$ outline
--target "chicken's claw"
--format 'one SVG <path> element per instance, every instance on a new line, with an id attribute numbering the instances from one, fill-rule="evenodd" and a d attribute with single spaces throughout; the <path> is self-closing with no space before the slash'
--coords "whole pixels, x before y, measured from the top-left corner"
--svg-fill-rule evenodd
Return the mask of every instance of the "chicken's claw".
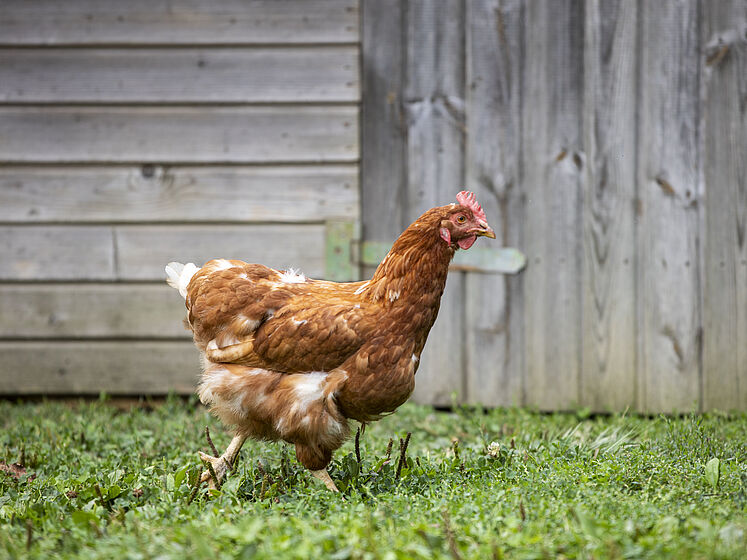
<path id="1" fill-rule="evenodd" d="M 199 453 L 201 461 L 207 466 L 208 470 L 204 471 L 200 478 L 200 484 L 201 484 L 207 481 L 210 489 L 219 489 L 221 485 L 226 473 L 230 466 L 227 460 L 224 456 L 214 457 L 200 451 Z"/>
<path id="2" fill-rule="evenodd" d="M 329 490 L 339 493 L 339 490 L 329 475 L 326 469 L 320 469 L 322 470 L 311 471 L 312 475 L 323 482 Z"/>

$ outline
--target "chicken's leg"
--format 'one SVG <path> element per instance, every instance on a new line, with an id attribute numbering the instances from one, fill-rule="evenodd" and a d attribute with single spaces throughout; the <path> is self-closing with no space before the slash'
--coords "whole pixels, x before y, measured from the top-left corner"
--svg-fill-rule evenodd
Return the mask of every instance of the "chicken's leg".
<path id="1" fill-rule="evenodd" d="M 200 451 L 199 454 L 202 461 L 211 464 L 217 478 L 217 483 L 220 484 L 224 477 L 227 470 L 235 464 L 235 460 L 247 436 L 239 433 L 232 440 L 224 453 L 219 457 L 210 456 Z M 201 474 L 200 483 L 207 481 L 209 484 L 209 488 L 216 488 L 216 483 L 209 469 Z"/>
<path id="2" fill-rule="evenodd" d="M 322 481 L 326 486 L 330 490 L 334 492 L 339 492 L 338 489 L 325 468 L 320 470 L 312 471 L 311 472 L 314 477 Z"/>

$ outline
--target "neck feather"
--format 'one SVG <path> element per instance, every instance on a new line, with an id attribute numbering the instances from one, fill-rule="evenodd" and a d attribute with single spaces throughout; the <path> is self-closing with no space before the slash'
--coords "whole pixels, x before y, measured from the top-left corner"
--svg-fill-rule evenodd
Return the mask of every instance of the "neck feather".
<path id="1" fill-rule="evenodd" d="M 375 272 L 364 292 L 367 299 L 389 305 L 407 302 L 411 304 L 418 302 L 427 306 L 438 306 L 445 285 L 449 264 L 454 255 L 455 250 L 440 237 L 439 230 L 443 208 L 434 208 L 420 217 L 401 234 Z"/>

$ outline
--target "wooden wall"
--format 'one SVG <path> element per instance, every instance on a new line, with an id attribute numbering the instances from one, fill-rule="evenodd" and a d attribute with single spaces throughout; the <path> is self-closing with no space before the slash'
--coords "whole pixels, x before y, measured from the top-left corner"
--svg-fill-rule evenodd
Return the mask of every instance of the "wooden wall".
<path id="1" fill-rule="evenodd" d="M 551 411 L 581 406 L 596 410 L 676 411 L 747 408 L 747 94 L 747 0 L 644 2 L 621 0 L 454 0 L 446 2 L 390 0 L 363 3 L 362 207 L 364 240 L 391 240 L 425 208 L 450 201 L 462 185 L 476 192 L 503 245 L 517 247 L 527 254 L 528 268 L 519 276 L 452 272 L 440 315 L 423 356 L 415 395 L 421 402 L 450 404 L 454 393 L 459 401 L 497 405 L 528 405 Z"/>
<path id="2" fill-rule="evenodd" d="M 0 14 L 0 394 L 190 393 L 199 368 L 183 326 L 180 296 L 162 283 L 165 262 L 235 256 L 279 267 L 299 266 L 310 276 L 331 276 L 345 263 L 360 222 L 364 242 L 391 242 L 423 209 L 450 201 L 463 185 L 477 192 L 502 245 L 523 250 L 529 265 L 519 276 L 453 272 L 417 378 L 416 401 L 437 404 L 463 402 L 559 409 L 670 411 L 747 408 L 747 80 L 747 0 L 649 2 L 620 0 L 363 0 L 302 0 L 71 0 L 5 0 Z"/>
<path id="3" fill-rule="evenodd" d="M 337 224 L 359 220 L 359 12 L 357 0 L 228 0 L 209 2 L 202 0 L 72 0 L 5 0 L 0 11 L 0 394 L 67 394 L 192 392 L 199 369 L 197 356 L 182 325 L 184 310 L 180 296 L 164 284 L 164 265 L 171 260 L 202 262 L 212 257 L 235 257 L 279 267 L 300 267 L 308 276 L 327 275 L 325 253 Z"/>

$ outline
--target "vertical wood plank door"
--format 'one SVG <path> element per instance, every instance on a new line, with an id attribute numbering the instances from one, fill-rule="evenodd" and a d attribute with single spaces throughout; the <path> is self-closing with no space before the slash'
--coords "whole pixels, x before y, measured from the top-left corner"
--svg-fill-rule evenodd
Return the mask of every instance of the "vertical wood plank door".
<path id="1" fill-rule="evenodd" d="M 636 75 L 637 5 L 623 0 L 589 0 L 585 5 L 583 140 L 585 154 L 584 169 L 583 223 L 582 332 L 583 338 L 581 384 L 581 403 L 596 410 L 621 410 L 635 406 L 636 389 L 635 240 L 635 170 L 636 124 L 631 115 L 635 114 L 637 86 Z"/>
<path id="2" fill-rule="evenodd" d="M 527 200 L 523 217 L 525 232 L 522 246 L 527 255 L 528 265 L 523 278 L 525 294 L 524 303 L 526 379 L 526 402 L 542 409 L 566 409 L 577 405 L 580 399 L 581 341 L 581 205 L 583 157 L 580 118 L 582 97 L 583 19 L 582 2 L 575 0 L 527 3 L 522 122 L 521 167 L 523 187 Z"/>
<path id="3" fill-rule="evenodd" d="M 647 413 L 747 408 L 747 132 L 744 24 L 747 14 L 745 0 L 654 2 L 615 0 L 459 0 L 444 2 L 365 0 L 363 20 L 363 240 L 391 241 L 423 210 L 449 201 L 461 183 L 477 194 L 498 236 L 495 246 L 515 247 L 527 255 L 527 269 L 516 277 L 464 272 L 449 278 L 442 311 L 424 354 L 416 399 L 444 405 L 446 392 L 456 392 L 459 402 L 497 406 L 526 405 L 545 410 L 621 411 L 628 408 Z"/>
<path id="4" fill-rule="evenodd" d="M 638 242 L 639 321 L 638 330 L 639 408 L 647 412 L 684 411 L 699 407 L 700 392 L 700 306 L 698 238 L 699 155 L 698 150 L 699 107 L 698 38 L 698 6 L 696 2 L 645 2 L 640 4 L 641 37 L 639 130 L 638 147 L 638 183 L 640 207 Z"/>
<path id="5" fill-rule="evenodd" d="M 495 0 L 474 0 L 467 3 L 466 122 L 466 182 L 469 189 L 475 192 L 497 236 L 496 240 L 482 240 L 485 246 L 520 246 L 523 205 L 520 181 L 520 154 L 522 91 L 522 79 L 525 2 L 518 0 L 499 2 Z M 523 404 L 522 304 L 523 286 L 520 277 L 470 272 L 466 274 L 465 305 L 466 400 L 489 406 L 509 406 Z"/>
<path id="6" fill-rule="evenodd" d="M 747 45 L 742 35 L 747 17 L 747 2 L 740 0 L 724 0 L 709 5 L 703 14 L 701 41 L 703 45 L 700 58 L 703 99 L 704 189 L 704 227 L 703 238 L 704 294 L 703 409 L 747 409 L 747 162 L 745 158 L 747 146 Z"/>

